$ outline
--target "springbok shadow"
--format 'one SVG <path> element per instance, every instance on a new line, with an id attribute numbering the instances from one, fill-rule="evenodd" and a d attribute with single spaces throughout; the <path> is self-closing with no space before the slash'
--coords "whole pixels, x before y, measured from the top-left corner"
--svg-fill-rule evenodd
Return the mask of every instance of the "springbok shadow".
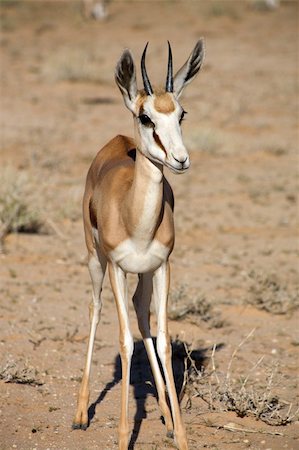
<path id="1" fill-rule="evenodd" d="M 129 445 L 129 450 L 133 450 L 138 437 L 143 419 L 147 416 L 145 405 L 147 396 L 153 396 L 157 398 L 157 393 L 147 354 L 144 347 L 143 340 L 135 341 L 131 368 L 130 383 L 134 389 L 134 396 L 136 403 L 136 412 L 134 418 L 134 426 Z M 190 358 L 199 370 L 207 366 L 209 358 L 206 355 L 210 348 L 192 350 L 187 359 L 187 355 L 185 343 L 177 340 L 171 342 L 172 348 L 172 358 L 173 372 L 178 396 L 181 393 L 184 381 L 184 374 L 187 360 L 187 366 L 191 364 Z M 103 401 L 107 394 L 114 386 L 120 382 L 122 377 L 121 372 L 121 361 L 119 353 L 115 358 L 114 367 L 113 380 L 107 383 L 95 402 L 90 405 L 88 412 L 89 423 L 91 422 L 96 413 L 96 407 Z M 156 340 L 154 337 L 154 343 L 156 346 Z"/>

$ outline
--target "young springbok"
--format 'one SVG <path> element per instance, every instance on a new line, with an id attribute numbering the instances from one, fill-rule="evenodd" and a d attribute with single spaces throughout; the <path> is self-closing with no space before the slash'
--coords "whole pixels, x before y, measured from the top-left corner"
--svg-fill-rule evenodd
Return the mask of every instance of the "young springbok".
<path id="1" fill-rule="evenodd" d="M 141 68 L 144 90 L 137 90 L 135 66 L 129 49 L 124 51 L 116 67 L 115 78 L 127 107 L 133 114 L 135 134 L 135 140 L 118 135 L 99 151 L 92 163 L 87 176 L 83 204 L 84 229 L 88 255 L 88 265 L 93 287 L 93 301 L 90 308 L 91 324 L 86 363 L 79 393 L 77 410 L 72 428 L 87 429 L 88 423 L 89 380 L 94 339 L 100 316 L 102 284 L 107 265 L 118 314 L 120 350 L 122 370 L 121 406 L 119 432 L 119 450 L 127 450 L 129 439 L 128 414 L 128 397 L 133 340 L 129 324 L 126 276 L 128 272 L 138 274 L 139 280 L 133 299 L 139 326 L 156 384 L 159 405 L 165 420 L 168 436 L 174 436 L 177 447 L 181 450 L 187 450 L 188 446 L 177 397 L 171 363 L 171 348 L 167 322 L 167 303 L 170 275 L 169 260 L 174 244 L 173 210 L 174 206 L 173 192 L 163 173 L 164 165 L 175 173 L 183 173 L 190 167 L 189 156 L 182 140 L 181 125 L 185 112 L 178 100 L 185 86 L 193 80 L 202 65 L 204 52 L 203 41 L 199 40 L 186 62 L 173 78 L 172 55 L 171 48 L 168 42 L 168 69 L 165 89 L 153 90 L 145 68 L 146 44 L 141 61 Z M 166 390 L 151 336 L 149 320 L 150 303 L 153 298 L 157 319 L 157 352 L 164 372 L 170 408 L 166 396 Z"/>

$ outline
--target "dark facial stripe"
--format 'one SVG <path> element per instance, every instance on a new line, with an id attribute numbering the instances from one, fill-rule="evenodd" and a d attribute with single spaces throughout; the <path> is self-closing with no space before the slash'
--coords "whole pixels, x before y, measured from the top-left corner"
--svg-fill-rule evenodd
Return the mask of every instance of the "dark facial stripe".
<path id="1" fill-rule="evenodd" d="M 166 150 L 161 141 L 158 135 L 154 130 L 153 132 L 153 136 L 156 143 L 161 149 L 165 154 L 166 156 L 167 154 Z"/>

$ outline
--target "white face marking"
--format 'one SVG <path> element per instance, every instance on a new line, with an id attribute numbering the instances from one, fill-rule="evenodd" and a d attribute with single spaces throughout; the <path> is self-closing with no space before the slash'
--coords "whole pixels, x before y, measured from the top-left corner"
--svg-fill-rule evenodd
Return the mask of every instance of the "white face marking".
<path id="1" fill-rule="evenodd" d="M 183 143 L 181 129 L 179 121 L 183 110 L 176 99 L 173 96 L 173 102 L 175 106 L 174 112 L 166 113 L 162 113 L 157 111 L 154 105 L 155 95 L 148 97 L 143 106 L 143 113 L 149 117 L 154 125 L 144 126 L 137 117 L 137 130 L 141 145 L 141 151 L 150 159 L 166 166 L 176 173 L 182 173 L 188 169 L 190 164 L 188 153 Z M 160 141 L 161 145 L 156 141 Z"/>
<path id="2" fill-rule="evenodd" d="M 171 250 L 156 240 L 153 240 L 147 249 L 139 249 L 132 239 L 126 239 L 113 250 L 110 254 L 111 259 L 126 272 L 135 273 L 144 273 L 156 270 L 160 266 L 162 262 L 166 260 Z"/>

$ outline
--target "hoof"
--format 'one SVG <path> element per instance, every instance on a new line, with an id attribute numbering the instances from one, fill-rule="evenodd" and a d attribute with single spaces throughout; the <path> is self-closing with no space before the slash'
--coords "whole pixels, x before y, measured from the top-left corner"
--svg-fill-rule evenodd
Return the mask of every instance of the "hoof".
<path id="1" fill-rule="evenodd" d="M 86 423 L 82 424 L 78 423 L 73 423 L 72 425 L 72 429 L 75 430 L 76 430 L 80 429 L 85 431 L 88 427 L 88 424 Z"/>
<path id="2" fill-rule="evenodd" d="M 174 437 L 174 433 L 171 429 L 170 431 L 167 431 L 167 435 L 165 435 L 169 438 L 173 439 Z"/>

